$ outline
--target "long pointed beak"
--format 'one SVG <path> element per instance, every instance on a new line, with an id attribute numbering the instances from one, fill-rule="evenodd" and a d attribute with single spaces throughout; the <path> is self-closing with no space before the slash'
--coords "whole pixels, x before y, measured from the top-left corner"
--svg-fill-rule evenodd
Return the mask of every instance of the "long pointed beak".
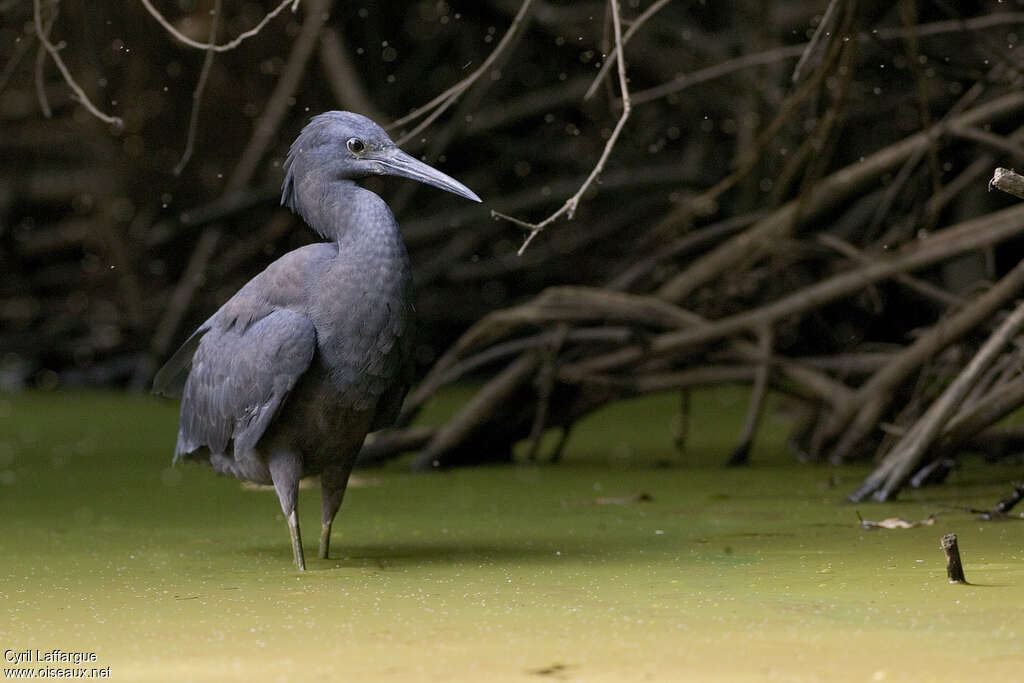
<path id="1" fill-rule="evenodd" d="M 418 160 L 401 150 L 393 149 L 382 155 L 373 157 L 374 160 L 384 167 L 383 173 L 412 179 L 438 188 L 476 202 L 481 202 L 480 198 L 471 190 L 461 183 L 440 171 Z"/>

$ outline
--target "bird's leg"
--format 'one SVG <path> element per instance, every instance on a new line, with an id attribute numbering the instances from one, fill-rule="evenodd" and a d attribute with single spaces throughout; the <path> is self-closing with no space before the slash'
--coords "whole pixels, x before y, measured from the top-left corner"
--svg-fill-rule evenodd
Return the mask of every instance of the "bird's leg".
<path id="1" fill-rule="evenodd" d="M 328 559 L 331 532 L 333 520 L 342 502 L 351 470 L 355 459 L 351 462 L 325 469 L 321 475 L 322 501 L 322 523 L 319 547 L 319 558 Z"/>
<path id="2" fill-rule="evenodd" d="M 298 488 L 302 470 L 301 460 L 297 453 L 289 451 L 282 451 L 274 454 L 268 462 L 271 477 L 287 522 L 291 539 L 294 560 L 299 570 L 304 572 L 305 566 L 297 510 Z"/>
<path id="3" fill-rule="evenodd" d="M 300 528 L 297 517 L 297 511 L 293 508 L 286 518 L 290 534 L 293 553 L 293 557 L 297 567 L 301 571 L 305 571 L 304 555 L 302 547 Z"/>

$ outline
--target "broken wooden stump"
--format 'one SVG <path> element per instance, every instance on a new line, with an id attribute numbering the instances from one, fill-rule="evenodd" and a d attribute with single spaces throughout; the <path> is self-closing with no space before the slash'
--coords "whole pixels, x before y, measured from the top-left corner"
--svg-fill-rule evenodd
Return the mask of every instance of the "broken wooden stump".
<path id="1" fill-rule="evenodd" d="M 947 569 L 947 575 L 950 583 L 956 583 L 967 584 L 964 574 L 958 547 L 957 537 L 955 533 L 950 533 L 943 536 L 941 540 L 941 547 L 945 554 Z"/>
<path id="2" fill-rule="evenodd" d="M 994 187 L 1002 191 L 1020 198 L 1024 198 L 1024 177 L 1011 170 L 1003 168 L 996 168 L 989 184 L 989 190 Z"/>

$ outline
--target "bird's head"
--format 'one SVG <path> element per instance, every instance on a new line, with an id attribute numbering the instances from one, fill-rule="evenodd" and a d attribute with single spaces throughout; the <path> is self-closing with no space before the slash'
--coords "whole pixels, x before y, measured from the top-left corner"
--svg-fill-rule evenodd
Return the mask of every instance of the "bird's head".
<path id="1" fill-rule="evenodd" d="M 475 193 L 455 179 L 401 151 L 382 128 L 366 117 L 351 112 L 331 111 L 316 116 L 304 128 L 291 147 L 285 165 L 286 172 L 281 203 L 296 211 L 296 184 L 304 181 L 306 174 L 315 173 L 321 178 L 325 176 L 335 179 L 355 180 L 375 175 L 390 175 L 413 179 L 477 202 L 482 201 Z"/>

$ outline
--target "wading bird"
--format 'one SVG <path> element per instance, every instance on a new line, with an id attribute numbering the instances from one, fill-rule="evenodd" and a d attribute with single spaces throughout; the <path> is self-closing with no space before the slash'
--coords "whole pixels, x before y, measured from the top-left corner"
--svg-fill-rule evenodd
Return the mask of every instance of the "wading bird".
<path id="1" fill-rule="evenodd" d="M 315 116 L 290 147 L 281 201 L 326 240 L 286 253 L 245 285 L 190 336 L 154 378 L 154 392 L 182 396 L 175 458 L 206 463 L 219 473 L 275 487 L 290 533 L 294 559 L 300 571 L 305 569 L 297 511 L 299 478 L 320 474 L 322 492 L 322 524 L 318 556 L 327 558 L 332 522 L 340 506 L 352 468 L 366 433 L 393 423 L 408 387 L 407 365 L 410 345 L 410 264 L 393 212 L 379 196 L 354 182 L 374 174 L 410 178 L 478 202 L 480 198 L 461 183 L 399 150 L 380 127 L 362 115 L 335 111 Z"/>

